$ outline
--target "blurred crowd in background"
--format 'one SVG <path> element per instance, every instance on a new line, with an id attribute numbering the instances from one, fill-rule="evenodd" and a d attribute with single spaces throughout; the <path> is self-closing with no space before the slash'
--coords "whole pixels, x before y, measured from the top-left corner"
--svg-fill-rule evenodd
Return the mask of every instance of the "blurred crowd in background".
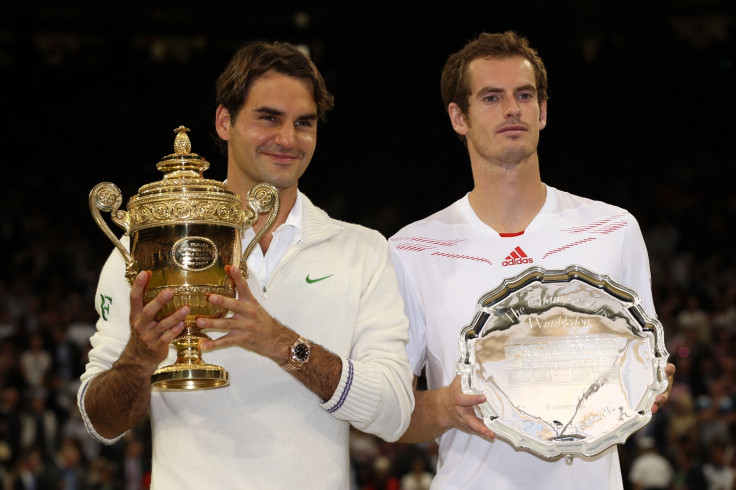
<path id="1" fill-rule="evenodd" d="M 88 437 L 76 406 L 76 394 L 97 317 L 93 306 L 97 275 L 112 246 L 95 249 L 95 241 L 81 231 L 102 233 L 80 224 L 92 217 L 84 215 L 58 223 L 32 206 L 25 213 L 3 214 L 0 224 L 0 254 L 7 262 L 0 275 L 0 481 L 13 481 L 28 472 L 37 474 L 51 482 L 69 482 L 62 486 L 42 486 L 51 489 L 144 489 L 150 460 L 150 434 L 146 420 L 114 446 L 102 446 Z M 649 250 L 655 300 L 671 361 L 678 367 L 668 404 L 619 449 L 626 478 L 639 459 L 660 456 L 671 472 L 671 489 L 733 488 L 708 486 L 707 482 L 718 480 L 733 482 L 736 466 L 734 454 L 736 431 L 736 271 L 725 232 L 736 216 L 736 194 L 717 196 L 698 194 L 698 202 L 682 203 L 683 196 L 696 197 L 687 178 L 662 188 L 653 186 L 654 197 L 637 212 Z M 430 480 L 436 460 L 436 444 L 416 445 L 390 444 L 354 430 L 351 435 L 352 460 L 357 490 L 426 488 L 400 483 L 403 477 Z M 698 215 L 713 222 L 694 237 L 686 236 L 694 226 L 695 207 Z M 22 209 L 29 203 L 21 199 L 8 209 Z M 674 209 L 677 201 L 685 209 Z"/>
<path id="2" fill-rule="evenodd" d="M 176 51 L 170 41 L 139 36 L 135 55 L 116 57 L 127 48 L 110 46 L 83 51 L 84 37 L 21 35 L 0 21 L 0 71 L 8 92 L 0 103 L 4 113 L 19 117 L 4 152 L 4 167 L 20 177 L 4 180 L 0 194 L 0 399 L 0 481 L 8 488 L 33 474 L 38 480 L 37 490 L 145 490 L 151 451 L 147 419 L 113 446 L 100 445 L 87 435 L 76 406 L 76 394 L 97 317 L 94 307 L 97 276 L 112 246 L 95 226 L 87 209 L 86 194 L 98 181 L 119 179 L 126 200 L 142 185 L 157 178 L 154 164 L 169 152 L 174 128 L 183 123 L 201 129 L 192 133 L 193 150 L 213 160 L 217 150 L 209 139 L 213 110 L 208 99 L 217 72 L 237 43 L 222 43 L 211 57 L 202 38 L 191 38 Z M 624 32 L 603 22 L 599 31 L 578 32 L 579 43 L 550 30 L 520 29 L 538 46 L 551 74 L 550 122 L 541 137 L 540 156 L 544 182 L 572 192 L 625 207 L 638 218 L 649 250 L 655 303 L 672 363 L 678 368 L 668 404 L 646 426 L 618 447 L 627 488 L 658 487 L 671 490 L 736 489 L 736 269 L 730 232 L 736 219 L 732 141 L 735 85 L 734 16 L 690 14 L 666 17 L 648 27 L 640 17 Z M 389 236 L 402 225 L 444 207 L 469 190 L 469 164 L 444 115 L 439 100 L 439 73 L 445 58 L 473 34 L 467 29 L 451 39 L 434 36 L 422 49 L 394 46 L 417 58 L 392 67 L 404 73 L 424 64 L 429 83 L 398 77 L 390 82 L 358 67 L 372 55 L 383 60 L 390 56 L 391 38 L 378 45 L 380 55 L 363 46 L 355 58 L 324 40 L 310 44 L 338 104 L 321 134 L 315 159 L 302 187 L 315 202 L 336 217 L 373 227 Z M 353 430 L 351 448 L 355 490 L 426 489 L 437 462 L 436 444 L 391 444 Z M 192 112 L 182 113 L 182 97 L 195 93 L 206 99 L 191 101 Z M 213 166 L 211 178 L 222 178 L 222 163 Z M 102 61 L 101 53 L 110 48 L 115 56 Z M 164 116 L 161 122 L 147 111 L 151 107 Z M 311 39 L 304 31 L 295 40 Z"/>

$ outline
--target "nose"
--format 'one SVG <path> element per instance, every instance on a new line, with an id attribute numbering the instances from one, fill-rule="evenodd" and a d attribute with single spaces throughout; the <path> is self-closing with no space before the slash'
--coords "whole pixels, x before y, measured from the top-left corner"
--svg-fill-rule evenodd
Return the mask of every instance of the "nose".
<path id="1" fill-rule="evenodd" d="M 504 114 L 507 118 L 516 117 L 520 117 L 520 107 L 515 97 L 506 97 L 507 103 Z"/>
<path id="2" fill-rule="evenodd" d="M 277 130 L 275 141 L 278 145 L 284 148 L 293 148 L 296 144 L 296 136 L 294 127 L 290 124 L 282 124 Z"/>

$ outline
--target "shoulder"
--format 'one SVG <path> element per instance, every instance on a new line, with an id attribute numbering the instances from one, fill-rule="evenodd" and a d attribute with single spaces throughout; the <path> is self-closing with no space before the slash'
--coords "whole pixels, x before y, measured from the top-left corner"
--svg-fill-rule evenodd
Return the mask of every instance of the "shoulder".
<path id="1" fill-rule="evenodd" d="M 387 240 L 379 231 L 364 226 L 359 224 L 349 222 L 334 218 L 328 215 L 327 212 L 313 204 L 306 196 L 302 195 L 303 201 L 303 232 L 311 237 L 318 237 L 332 238 L 340 242 L 352 242 L 358 246 L 369 244 L 373 246 L 386 246 Z"/>
<path id="2" fill-rule="evenodd" d="M 561 217 L 577 221 L 580 220 L 587 222 L 597 219 L 610 220 L 620 222 L 624 222 L 635 221 L 633 215 L 626 209 L 616 205 L 563 191 L 548 186 L 549 192 L 553 192 L 555 196 L 555 208 L 553 212 Z"/>
<path id="3" fill-rule="evenodd" d="M 467 220 L 462 209 L 466 197 L 463 197 L 450 205 L 422 219 L 413 222 L 403 227 L 388 240 L 393 243 L 412 237 L 428 235 L 432 236 L 439 235 L 449 229 L 453 229 L 461 224 L 466 224 Z"/>
<path id="4" fill-rule="evenodd" d="M 387 244 L 387 238 L 377 230 L 358 224 L 331 218 L 336 227 L 337 227 L 346 235 L 346 239 L 377 244 Z"/>
<path id="5" fill-rule="evenodd" d="M 574 194 L 551 187 L 548 187 L 548 190 L 555 193 L 558 205 L 561 209 L 576 208 L 587 208 L 597 210 L 612 212 L 627 213 L 628 211 L 621 207 L 602 201 Z"/>

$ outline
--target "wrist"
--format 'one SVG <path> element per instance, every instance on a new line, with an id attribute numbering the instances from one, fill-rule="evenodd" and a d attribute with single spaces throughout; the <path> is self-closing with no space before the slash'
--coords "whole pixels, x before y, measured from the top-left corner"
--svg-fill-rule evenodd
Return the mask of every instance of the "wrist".
<path id="1" fill-rule="evenodd" d="M 443 432 L 455 427 L 453 417 L 455 409 L 455 401 L 453 393 L 450 386 L 446 386 L 437 390 L 435 400 L 436 405 L 433 411 L 436 417 L 435 424 Z"/>
<path id="2" fill-rule="evenodd" d="M 147 379 L 150 383 L 150 378 L 157 369 L 160 363 L 147 361 L 142 357 L 137 357 L 130 353 L 123 351 L 117 361 L 113 364 L 113 368 L 118 371 L 123 373 L 132 380 L 133 379 Z"/>
<path id="3" fill-rule="evenodd" d="M 311 356 L 312 348 L 311 343 L 300 335 L 298 335 L 298 338 L 291 343 L 288 350 L 288 357 L 286 361 L 280 364 L 281 368 L 289 372 L 301 371 L 308 363 Z"/>

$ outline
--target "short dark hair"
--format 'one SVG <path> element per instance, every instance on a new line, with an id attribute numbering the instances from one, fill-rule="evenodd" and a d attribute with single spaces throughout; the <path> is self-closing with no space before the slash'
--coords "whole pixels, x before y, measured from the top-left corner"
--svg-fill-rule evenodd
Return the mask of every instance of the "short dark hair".
<path id="1" fill-rule="evenodd" d="M 224 70 L 216 80 L 216 96 L 215 101 L 217 106 L 221 105 L 228 110 L 232 124 L 245 103 L 250 88 L 257 79 L 272 69 L 281 74 L 305 80 L 310 84 L 319 119 L 325 120 L 327 112 L 334 107 L 334 97 L 328 92 L 324 79 L 313 61 L 295 45 L 285 42 L 252 41 L 241 47 L 233 56 Z"/>
<path id="2" fill-rule="evenodd" d="M 459 51 L 451 55 L 445 64 L 441 77 L 441 92 L 446 111 L 450 103 L 456 103 L 463 114 L 467 114 L 471 92 L 468 68 L 471 62 L 479 58 L 503 59 L 515 56 L 522 56 L 532 64 L 535 74 L 538 103 L 540 104 L 548 98 L 548 87 L 547 72 L 543 62 L 536 50 L 529 46 L 529 40 L 511 31 L 501 33 L 482 33 L 468 43 Z"/>

